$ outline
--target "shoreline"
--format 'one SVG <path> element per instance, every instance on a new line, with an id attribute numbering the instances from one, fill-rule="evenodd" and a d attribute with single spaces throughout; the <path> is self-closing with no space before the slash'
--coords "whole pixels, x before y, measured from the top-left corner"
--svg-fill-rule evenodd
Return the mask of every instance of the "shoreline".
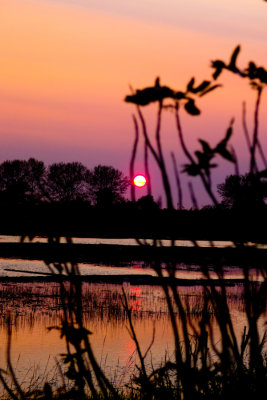
<path id="1" fill-rule="evenodd" d="M 267 249 L 259 249 L 252 247 L 227 247 L 223 248 L 219 247 L 195 247 L 177 246 L 173 247 L 169 246 L 161 247 L 150 246 L 102 244 L 97 244 L 39 243 L 32 243 L 25 242 L 21 243 L 0 243 L 0 257 L 6 259 L 18 259 L 41 260 L 48 262 L 79 262 L 100 263 L 120 265 L 125 263 L 141 261 L 151 263 L 171 262 L 197 265 L 240 266 L 248 266 L 253 267 L 259 266 L 266 268 Z"/>
<path id="2" fill-rule="evenodd" d="M 140 275 L 82 275 L 74 278 L 83 282 L 92 283 L 118 284 L 119 285 L 126 283 L 134 285 L 162 286 L 162 284 L 168 284 L 173 283 L 177 286 L 228 286 L 242 285 L 245 280 L 240 278 L 226 279 L 185 279 L 176 278 L 172 279 L 168 277 L 160 278 L 156 276 L 138 274 Z M 36 273 L 39 276 L 32 276 L 0 277 L 0 284 L 19 283 L 57 283 L 64 281 L 66 282 L 70 280 L 70 278 L 64 275 L 60 276 L 49 274 Z"/>

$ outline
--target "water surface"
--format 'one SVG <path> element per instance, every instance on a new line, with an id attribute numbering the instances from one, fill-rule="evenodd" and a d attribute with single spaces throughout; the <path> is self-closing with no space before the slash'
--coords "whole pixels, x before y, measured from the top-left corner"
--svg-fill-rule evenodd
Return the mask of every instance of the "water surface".
<path id="1" fill-rule="evenodd" d="M 62 314 L 60 295 L 58 283 L 45 281 L 49 269 L 44 262 L 36 260 L 6 259 L 0 258 L 0 345 L 0 367 L 5 367 L 6 321 L 9 314 L 12 319 L 12 357 L 19 379 L 27 386 L 31 381 L 40 384 L 41 380 L 58 378 L 57 362 L 62 354 L 66 351 L 64 341 L 60 339 L 58 330 L 47 330 L 48 327 L 60 325 Z M 84 320 L 88 329 L 92 332 L 91 339 L 97 359 L 108 375 L 119 385 L 129 381 L 138 362 L 134 344 L 127 329 L 128 322 L 121 302 L 122 285 L 84 282 L 83 287 Z M 172 359 L 174 348 L 172 331 L 163 291 L 161 287 L 123 283 L 132 313 L 137 336 L 144 352 L 150 344 L 155 330 L 155 339 L 146 361 L 150 366 L 157 367 L 167 358 Z M 177 264 L 175 274 L 177 278 L 192 280 L 191 286 L 177 288 L 188 310 L 188 314 L 193 322 L 197 326 L 202 315 L 203 307 L 203 288 L 194 281 L 204 277 L 200 266 L 194 265 Z M 83 263 L 79 264 L 81 275 L 87 276 L 100 275 L 156 275 L 152 265 L 141 262 L 133 262 L 120 266 Z M 243 285 L 239 284 L 227 288 L 228 301 L 235 330 L 238 338 L 241 338 L 244 327 L 247 323 L 245 312 L 244 298 L 242 297 Z M 74 238 L 74 243 L 136 245 L 136 240 L 130 239 Z M 233 267 L 224 266 L 224 277 L 228 279 L 243 278 L 243 270 L 237 266 Z M 220 345 L 220 335 L 212 308 L 208 310 L 216 341 Z M 20 242 L 20 236 L 0 236 L 0 242 Z M 262 281 L 263 277 L 257 270 L 250 268 L 250 277 L 255 281 Z M 207 268 L 212 279 L 219 279 L 216 271 L 212 266 Z M 193 246 L 190 241 L 176 241 L 176 245 Z M 18 282 L 6 281 L 1 283 L 1 278 L 17 278 Z M 18 281 L 20 277 L 29 277 L 32 281 L 27 283 Z M 265 319 L 263 315 L 260 321 L 261 332 L 263 333 Z M 229 246 L 232 242 L 217 242 L 217 246 Z M 46 238 L 36 237 L 35 241 L 46 242 Z M 211 246 L 209 242 L 198 242 L 202 246 Z M 166 266 L 162 264 L 163 271 L 166 276 Z M 42 281 L 36 282 L 35 277 L 41 277 Z M 181 326 L 178 313 L 176 322 Z M 170 245 L 167 240 L 163 245 Z"/>
<path id="2" fill-rule="evenodd" d="M 60 339 L 58 330 L 47 331 L 48 327 L 60 325 L 62 314 L 60 299 L 59 284 L 50 282 L 22 283 L 10 283 L 0 283 L 0 299 L 1 315 L 0 320 L 1 366 L 5 366 L 4 352 L 6 339 L 6 316 L 11 314 L 13 335 L 12 346 L 12 356 L 19 379 L 27 384 L 32 379 L 32 373 L 36 378 L 45 375 L 51 379 L 57 375 L 55 365 L 61 354 L 66 352 L 64 341 Z M 83 304 L 85 325 L 92 333 L 90 337 L 97 358 L 110 378 L 116 380 L 116 384 L 128 382 L 135 369 L 135 365 L 138 361 L 134 342 L 131 338 L 127 329 L 128 323 L 126 315 L 122 305 L 122 285 L 91 283 L 83 283 Z M 145 352 L 151 342 L 155 328 L 155 339 L 147 360 L 149 366 L 158 367 L 166 358 L 173 359 L 174 346 L 170 322 L 163 291 L 160 287 L 124 284 L 123 286 L 127 295 L 129 306 L 132 310 L 132 314 L 137 336 L 140 341 L 142 350 Z M 244 327 L 247 323 L 244 311 L 245 307 L 242 295 L 242 284 L 227 288 L 228 300 L 236 334 L 240 339 Z M 197 327 L 203 312 L 203 294 L 201 286 L 179 287 L 179 292 L 183 301 L 188 307 L 188 315 Z M 216 342 L 220 344 L 220 335 L 212 309 L 210 307 L 210 321 L 214 329 Z M 177 314 L 178 325 L 181 330 L 181 322 Z M 264 318 L 260 322 L 263 331 Z"/>

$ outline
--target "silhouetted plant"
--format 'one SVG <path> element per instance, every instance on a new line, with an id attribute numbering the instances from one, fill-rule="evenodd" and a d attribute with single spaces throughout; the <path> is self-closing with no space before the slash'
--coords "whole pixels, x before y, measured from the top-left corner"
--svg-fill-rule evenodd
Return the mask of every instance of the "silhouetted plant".
<path id="1" fill-rule="evenodd" d="M 200 98 L 222 85 L 214 83 L 225 69 L 243 78 L 248 79 L 251 86 L 257 93 L 254 114 L 254 124 L 252 136 L 250 140 L 245 120 L 245 116 L 243 114 L 243 123 L 249 149 L 250 157 L 250 165 L 249 172 L 254 173 L 258 171 L 257 163 L 255 157 L 256 149 L 259 149 L 262 158 L 264 156 L 258 136 L 259 120 L 259 108 L 263 90 L 267 82 L 267 72 L 262 66 L 258 67 L 254 62 L 250 62 L 246 68 L 240 69 L 237 65 L 237 60 L 240 50 L 240 46 L 237 46 L 234 50 L 228 63 L 221 60 L 212 61 L 212 66 L 215 70 L 211 80 L 205 80 L 196 86 L 194 77 L 188 83 L 185 91 L 180 91 L 174 90 L 166 86 L 161 86 L 159 78 L 157 78 L 154 87 L 137 90 L 131 95 L 126 96 L 125 101 L 136 104 L 138 121 L 134 116 L 136 138 L 139 138 L 139 128 L 143 133 L 145 150 L 149 150 L 160 170 L 168 208 L 173 209 L 173 198 L 161 142 L 161 126 L 162 112 L 165 110 L 174 110 L 175 120 L 178 136 L 181 148 L 189 163 L 184 165 L 182 172 L 194 177 L 199 176 L 213 204 L 219 204 L 212 187 L 211 170 L 218 166 L 214 161 L 217 154 L 230 162 L 235 163 L 237 172 L 238 168 L 236 155 L 233 148 L 228 145 L 233 132 L 233 126 L 234 120 L 232 119 L 224 137 L 213 148 L 206 140 L 200 139 L 201 149 L 192 154 L 188 149 L 185 141 L 180 118 L 181 105 L 187 113 L 193 116 L 199 115 L 201 111 L 196 105 L 196 101 Z M 141 106 L 146 106 L 153 102 L 158 102 L 157 121 L 155 133 L 156 146 L 153 146 L 151 138 L 149 137 L 145 119 L 141 110 Z M 179 195 L 178 201 L 181 205 L 181 189 L 179 181 L 179 175 L 174 156 L 173 159 Z M 134 161 L 137 150 L 137 144 L 136 142 L 132 157 L 132 164 L 130 173 L 132 174 Z M 192 199 L 195 204 L 194 197 L 192 185 L 190 189 Z M 166 104 L 166 98 L 169 102 L 170 98 L 174 102 Z"/>
<path id="2" fill-rule="evenodd" d="M 170 372 L 175 372 L 175 378 L 172 390 L 177 398 L 192 400 L 204 398 L 221 399 L 240 395 L 244 398 L 259 397 L 266 388 L 266 376 L 267 370 L 265 349 L 266 341 L 266 332 L 260 338 L 258 321 L 263 312 L 262 304 L 266 305 L 266 273 L 263 267 L 260 272 L 264 281 L 255 286 L 250 277 L 249 269 L 243 268 L 244 286 L 244 293 L 248 326 L 245 330 L 242 338 L 238 338 L 234 329 L 228 304 L 224 281 L 224 271 L 219 259 L 216 271 L 219 283 L 216 288 L 212 283 L 204 288 L 207 310 L 209 301 L 213 307 L 219 328 L 221 341 L 215 344 L 213 328 L 204 313 L 203 318 L 197 324 L 188 316 L 175 283 L 176 263 L 167 263 L 166 270 L 171 283 L 162 283 L 168 306 L 173 331 L 175 350 L 175 363 L 166 363 L 157 373 L 170 378 Z M 195 87 L 195 78 L 190 79 L 185 92 L 175 90 L 160 85 L 158 77 L 154 86 L 133 92 L 125 100 L 136 105 L 137 115 L 134 119 L 135 131 L 135 145 L 133 150 L 130 173 L 133 174 L 140 128 L 143 135 L 145 151 L 149 151 L 160 170 L 168 209 L 173 210 L 173 197 L 161 141 L 161 125 L 162 113 L 164 109 L 174 110 L 175 119 L 179 141 L 183 152 L 189 163 L 183 166 L 183 172 L 191 176 L 199 176 L 213 204 L 218 206 L 218 201 L 213 191 L 212 185 L 211 170 L 218 166 L 213 161 L 218 155 L 230 162 L 234 163 L 238 172 L 238 166 L 235 151 L 229 146 L 234 120 L 232 119 L 224 137 L 213 148 L 207 141 L 200 139 L 201 149 L 192 154 L 186 146 L 180 118 L 180 109 L 182 105 L 186 112 L 194 116 L 200 114 L 200 110 L 196 105 L 196 99 L 221 86 L 212 82 L 212 80 L 204 81 Z M 259 178 L 265 176 L 266 171 L 257 172 L 256 149 L 261 149 L 258 134 L 258 116 L 262 92 L 267 82 L 267 71 L 262 67 L 258 67 L 252 62 L 242 71 L 237 65 L 237 59 L 241 46 L 237 46 L 231 55 L 229 63 L 218 60 L 211 63 L 214 69 L 213 80 L 216 80 L 225 69 L 249 80 L 252 87 L 257 93 L 254 115 L 254 128 L 251 140 L 246 129 L 246 136 L 249 149 L 250 166 L 249 173 L 244 179 L 246 188 L 253 182 L 255 191 L 256 183 L 261 187 L 258 192 L 262 191 L 263 185 Z M 152 145 L 153 139 L 149 136 L 145 119 L 140 106 L 145 106 L 153 102 L 158 102 L 157 123 L 154 138 L 156 145 Z M 178 170 L 174 154 L 172 156 L 179 196 L 178 198 L 180 205 L 182 196 Z M 163 272 L 161 264 L 155 260 L 154 268 L 160 279 L 164 282 Z M 213 282 L 206 264 L 201 266 L 204 277 Z M 197 208 L 197 201 L 192 186 L 190 186 L 192 202 Z M 177 325 L 176 312 L 180 314 L 181 328 Z M 192 343 L 190 329 L 194 332 L 194 343 Z M 165 99 L 172 100 L 173 104 L 166 104 Z M 197 246 L 193 231 L 192 242 Z M 155 241 L 154 245 L 162 245 L 160 241 Z M 134 190 L 131 195 L 134 201 Z M 214 352 L 215 360 L 211 357 Z M 138 384 L 143 387 L 139 380 Z"/>

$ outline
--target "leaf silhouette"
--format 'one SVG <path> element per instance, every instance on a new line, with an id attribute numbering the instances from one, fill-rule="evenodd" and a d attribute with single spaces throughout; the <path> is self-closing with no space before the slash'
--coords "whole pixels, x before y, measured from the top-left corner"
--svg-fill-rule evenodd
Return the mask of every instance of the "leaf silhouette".
<path id="1" fill-rule="evenodd" d="M 192 92 L 193 87 L 195 80 L 195 79 L 193 76 L 192 78 L 188 84 L 187 87 L 187 91 Z"/>
<path id="2" fill-rule="evenodd" d="M 185 105 L 186 106 L 184 106 L 187 112 L 192 115 L 198 115 L 200 114 L 200 110 L 195 106 L 195 103 L 193 99 L 189 99 Z"/>
<path id="3" fill-rule="evenodd" d="M 160 79 L 158 76 L 155 80 L 155 87 L 160 87 Z"/>
<path id="4" fill-rule="evenodd" d="M 216 80 L 221 73 L 224 68 L 226 67 L 224 62 L 220 60 L 217 60 L 212 62 L 212 68 L 215 68 L 215 70 L 212 76 Z"/>
<path id="5" fill-rule="evenodd" d="M 217 84 L 212 86 L 208 88 L 206 89 L 208 90 L 205 90 L 198 96 L 201 97 L 214 90 L 219 87 L 220 87 L 224 86 L 220 84 Z"/>
<path id="6" fill-rule="evenodd" d="M 186 173 L 191 176 L 195 176 L 199 175 L 200 171 L 201 172 L 198 164 L 187 164 L 183 165 L 184 169 L 181 171 L 185 173 Z"/>
<path id="7" fill-rule="evenodd" d="M 237 69 L 236 63 L 237 57 L 239 53 L 241 48 L 239 44 L 234 50 L 230 59 L 229 66 L 228 64 L 228 69 L 234 72 L 239 72 L 238 67 Z"/>
<path id="8" fill-rule="evenodd" d="M 233 131 L 232 124 L 231 124 L 228 129 L 227 129 L 225 138 L 224 139 L 225 142 L 229 142 L 228 141 L 232 135 L 233 133 Z"/>
<path id="9" fill-rule="evenodd" d="M 135 94 L 126 96 L 125 99 L 126 102 L 133 103 L 142 106 L 144 106 L 156 101 L 161 101 L 166 98 L 175 98 L 175 94 L 173 90 L 166 86 L 160 86 L 160 82 L 158 77 L 157 79 L 156 77 L 155 86 L 146 88 L 141 90 L 137 90 Z"/>
<path id="10" fill-rule="evenodd" d="M 214 156 L 214 154 L 212 151 L 208 152 L 204 152 L 196 151 L 195 154 L 198 159 L 198 166 L 200 170 L 204 170 L 207 176 L 210 176 L 210 170 L 211 168 L 215 168 L 218 165 L 216 164 L 210 164 L 210 162 Z"/>
<path id="11" fill-rule="evenodd" d="M 252 62 L 249 62 L 249 65 L 247 69 L 246 70 L 247 73 L 249 78 L 252 79 L 258 78 L 257 77 L 257 72 L 258 70 L 254 62 L 250 61 Z"/>
<path id="12" fill-rule="evenodd" d="M 189 92 L 196 94 L 203 91 L 203 90 L 207 89 L 210 84 L 210 81 L 208 81 L 204 80 L 202 83 L 195 87 L 194 86 L 194 79 L 193 77 L 187 86 L 187 91 L 191 91 Z"/>
<path id="13" fill-rule="evenodd" d="M 231 162 L 235 162 L 235 158 L 233 154 L 226 148 L 227 144 L 233 133 L 233 127 L 234 119 L 231 119 L 229 126 L 227 129 L 225 136 L 217 145 L 213 151 L 219 154 L 224 158 Z"/>
<path id="14" fill-rule="evenodd" d="M 206 140 L 199 139 L 200 144 L 201 143 L 203 151 L 206 153 L 212 153 L 213 151 L 210 146 L 209 143 L 205 141 Z"/>
<path id="15" fill-rule="evenodd" d="M 233 133 L 233 128 L 234 118 L 232 118 L 230 122 L 229 127 L 227 129 L 226 133 L 224 137 L 217 145 L 214 150 L 215 152 L 219 152 L 218 150 L 219 148 L 221 152 L 221 149 L 225 148 L 229 140 Z"/>
<path id="16" fill-rule="evenodd" d="M 213 159 L 213 154 L 211 153 L 204 153 L 199 151 L 195 151 L 195 155 L 196 155 L 199 161 L 199 165 L 200 167 L 205 169 L 209 163 L 211 159 L 212 157 Z"/>
<path id="17" fill-rule="evenodd" d="M 216 152 L 219 154 L 225 159 L 231 162 L 235 162 L 235 159 L 232 153 L 227 149 L 226 148 L 225 146 L 221 145 L 219 145 L 218 147 L 217 145 Z"/>
<path id="18" fill-rule="evenodd" d="M 175 99 L 177 100 L 184 99 L 186 97 L 184 93 L 180 91 L 179 91 L 175 93 Z"/>
<path id="19" fill-rule="evenodd" d="M 195 91 L 194 93 L 202 92 L 203 90 L 207 89 L 210 84 L 210 81 L 206 81 L 204 80 L 199 86 L 194 89 Z"/>
<path id="20" fill-rule="evenodd" d="M 259 67 L 257 71 L 257 76 L 262 83 L 267 83 L 267 72 L 263 67 Z"/>

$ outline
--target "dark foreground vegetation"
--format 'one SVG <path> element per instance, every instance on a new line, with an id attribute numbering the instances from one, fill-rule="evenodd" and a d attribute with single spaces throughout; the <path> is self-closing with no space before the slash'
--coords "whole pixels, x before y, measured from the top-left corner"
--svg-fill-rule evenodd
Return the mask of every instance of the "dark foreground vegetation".
<path id="1" fill-rule="evenodd" d="M 146 238 L 157 238 L 192 239 L 192 231 L 196 240 L 231 240 L 243 242 L 249 241 L 266 243 L 265 232 L 261 227 L 267 219 L 267 209 L 257 209 L 239 210 L 208 207 L 200 210 L 177 210 L 142 208 L 130 201 L 126 204 L 104 209 L 82 203 L 69 203 L 29 205 L 2 205 L 0 209 L 1 222 L 0 234 L 15 235 L 72 236 L 89 237 Z"/>
<path id="2" fill-rule="evenodd" d="M 219 261 L 222 265 L 229 266 L 248 266 L 261 267 L 266 270 L 264 265 L 267 254 L 267 250 L 253 246 L 248 246 L 241 243 L 235 243 L 231 246 L 221 247 L 212 246 L 208 247 L 202 246 L 159 246 L 148 244 L 143 246 L 127 245 L 97 244 L 75 244 L 71 243 L 68 237 L 68 243 L 58 243 L 58 237 L 48 237 L 49 243 L 0 243 L 1 258 L 55 261 L 55 259 L 59 262 L 66 262 L 70 261 L 74 262 L 93 263 L 116 266 L 123 266 L 128 263 L 143 262 L 148 265 L 156 260 L 160 263 L 170 262 L 177 263 L 183 263 L 189 265 L 201 265 L 204 263 L 215 267 Z"/>
<path id="3" fill-rule="evenodd" d="M 255 267 L 253 261 L 242 267 L 242 297 L 244 301 L 244 313 L 246 322 L 241 334 L 236 329 L 227 298 L 227 283 L 225 279 L 224 258 L 218 256 L 214 268 L 215 277 L 219 279 L 217 286 L 210 283 L 214 277 L 205 258 L 199 263 L 203 278 L 208 283 L 202 286 L 203 301 L 201 317 L 196 321 L 189 312 L 188 303 L 184 301 L 176 279 L 177 259 L 162 260 L 156 255 L 150 264 L 157 276 L 164 294 L 173 333 L 173 356 L 164 360 L 159 368 L 148 368 L 148 357 L 154 340 L 152 336 L 150 346 L 144 350 L 139 342 L 134 325 L 133 310 L 122 288 L 122 302 L 130 336 L 135 344 L 138 364 L 129 384 L 121 389 L 114 384 L 105 373 L 96 357 L 90 340 L 92 333 L 86 325 L 83 304 L 83 283 L 77 263 L 73 260 L 63 261 L 54 256 L 50 259 L 44 258 L 49 273 L 57 277 L 60 287 L 60 302 L 62 309 L 62 318 L 59 324 L 50 328 L 58 330 L 66 345 L 66 352 L 61 355 L 61 383 L 55 388 L 47 382 L 38 390 L 25 390 L 17 379 L 12 360 L 12 318 L 7 316 L 6 323 L 7 327 L 6 370 L 0 370 L 0 379 L 7 398 L 16 400 L 33 399 L 131 399 L 154 400 L 168 399 L 191 400 L 262 399 L 266 398 L 267 384 L 266 326 L 260 330 L 260 323 L 266 315 L 266 260 Z M 262 93 L 267 83 L 267 70 L 251 61 L 246 68 L 241 69 L 237 62 L 240 49 L 239 45 L 232 54 L 229 61 L 217 60 L 212 62 L 213 73 L 211 79 L 196 84 L 193 77 L 182 92 L 161 85 L 158 77 L 154 86 L 134 91 L 125 100 L 136 105 L 136 114 L 134 118 L 135 138 L 130 165 L 130 179 L 134 176 L 135 160 L 141 135 L 143 140 L 144 162 L 147 177 L 149 173 L 148 153 L 160 170 L 168 210 L 154 211 L 148 220 L 148 212 L 143 213 L 145 230 L 136 232 L 136 225 L 132 219 L 128 220 L 127 232 L 132 232 L 141 248 L 148 248 L 147 243 L 142 234 L 154 237 L 154 247 L 160 250 L 163 246 L 155 227 L 159 226 L 170 240 L 169 250 L 173 252 L 173 236 L 188 237 L 197 248 L 198 233 L 205 231 L 207 225 L 216 225 L 211 239 L 226 233 L 228 241 L 232 237 L 235 252 L 241 251 L 244 243 L 253 251 L 248 242 L 252 240 L 260 241 L 257 228 L 265 214 L 261 197 L 261 213 L 239 214 L 235 203 L 231 205 L 233 213 L 228 215 L 218 212 L 219 203 L 212 184 L 212 170 L 218 165 L 213 161 L 222 158 L 234 164 L 238 176 L 238 162 L 236 154 L 230 145 L 234 122 L 230 121 L 225 136 L 212 145 L 202 139 L 198 140 L 200 149 L 192 153 L 187 148 L 180 120 L 181 110 L 193 116 L 200 114 L 198 103 L 201 97 L 222 86 L 216 82 L 220 75 L 226 71 L 248 81 L 255 91 L 256 99 L 254 114 L 254 126 L 252 135 L 245 129 L 249 153 L 249 178 L 239 182 L 239 187 L 249 188 L 256 180 L 264 189 L 264 179 L 267 168 L 263 150 L 259 141 L 258 117 Z M 218 213 L 216 220 L 203 210 L 190 214 L 174 211 L 174 199 L 161 142 L 161 121 L 163 112 L 173 111 L 180 146 L 188 161 L 182 168 L 187 175 L 200 179 L 215 208 L 208 212 Z M 157 108 L 155 137 L 151 141 L 141 107 L 156 102 Z M 116 215 L 115 210 L 106 214 L 102 211 L 95 217 L 98 224 L 103 224 L 100 229 L 107 232 L 108 220 Z M 178 191 L 178 204 L 182 205 L 182 192 L 176 158 L 172 156 Z M 50 244 L 57 243 L 61 227 L 54 232 L 49 231 Z M 57 223 L 62 223 L 64 214 L 67 222 L 74 215 L 65 209 Z M 197 201 L 192 184 L 189 187 L 193 206 L 197 209 Z M 215 323 L 211 323 L 209 311 L 212 306 Z M 64 232 L 74 232 L 65 221 Z M 135 202 L 135 190 L 131 187 L 132 201 Z M 200 228 L 196 226 L 196 219 L 200 217 Z M 233 222 L 240 225 L 235 233 Z M 222 194 L 227 198 L 227 192 L 220 188 Z M 179 219 L 184 215 L 185 220 L 180 224 Z M 68 236 L 67 241 L 70 246 L 72 241 Z M 150 196 L 153 188 L 148 187 Z M 260 190 L 262 197 L 265 192 Z"/>

